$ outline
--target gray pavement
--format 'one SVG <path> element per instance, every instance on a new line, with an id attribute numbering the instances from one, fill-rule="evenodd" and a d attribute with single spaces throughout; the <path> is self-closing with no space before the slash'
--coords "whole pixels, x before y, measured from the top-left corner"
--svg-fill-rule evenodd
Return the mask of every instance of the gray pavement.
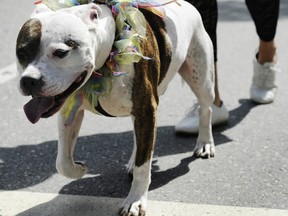
<path id="1" fill-rule="evenodd" d="M 197 159 L 192 156 L 197 137 L 175 135 L 174 126 L 184 115 L 195 99 L 186 85 L 182 86 L 179 76 L 171 83 L 166 93 L 160 100 L 157 141 L 153 165 L 152 181 L 149 194 L 150 204 L 147 215 L 183 216 L 190 215 L 219 215 L 248 216 L 252 215 L 277 216 L 288 215 L 288 134 L 287 129 L 288 87 L 287 83 L 288 53 L 288 0 L 282 0 L 276 40 L 279 66 L 283 69 L 277 76 L 278 94 L 274 103 L 266 105 L 256 105 L 249 100 L 249 89 L 252 77 L 252 61 L 258 42 L 254 26 L 243 1 L 219 0 L 218 46 L 218 64 L 220 92 L 224 102 L 230 113 L 230 118 L 228 124 L 214 128 L 214 136 L 216 147 L 216 157 L 208 160 Z M 1 116 L 0 129 L 0 215 L 96 215 L 103 216 L 115 214 L 117 206 L 126 195 L 130 186 L 129 178 L 125 173 L 125 166 L 132 150 L 132 126 L 129 118 L 111 119 L 86 113 L 75 153 L 75 158 L 87 162 L 90 172 L 82 179 L 76 181 L 63 177 L 56 172 L 55 165 L 57 137 L 56 118 L 43 119 L 36 125 L 31 125 L 25 117 L 22 107 L 29 99 L 18 94 L 15 67 L 15 42 L 19 28 L 28 17 L 33 7 L 33 0 L 2 0 L 0 10 L 0 48 L 0 112 Z M 81 208 L 81 214 L 75 210 Z"/>

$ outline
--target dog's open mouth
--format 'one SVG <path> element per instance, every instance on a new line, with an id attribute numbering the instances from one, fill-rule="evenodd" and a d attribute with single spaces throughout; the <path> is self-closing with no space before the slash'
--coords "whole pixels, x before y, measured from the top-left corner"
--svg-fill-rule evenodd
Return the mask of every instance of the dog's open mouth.
<path id="1" fill-rule="evenodd" d="M 41 117 L 43 118 L 47 118 L 51 116 L 57 112 L 62 106 L 68 97 L 83 83 L 87 74 L 87 71 L 85 71 L 71 84 L 69 88 L 62 93 L 54 96 L 48 97 L 33 97 L 28 103 L 24 105 L 24 111 L 29 121 L 34 124 L 38 122 Z"/>

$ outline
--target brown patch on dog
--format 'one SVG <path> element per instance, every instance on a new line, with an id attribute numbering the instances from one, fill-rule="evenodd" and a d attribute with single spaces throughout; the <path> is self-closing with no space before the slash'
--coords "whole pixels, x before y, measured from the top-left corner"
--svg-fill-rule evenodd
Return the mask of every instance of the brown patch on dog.
<path id="1" fill-rule="evenodd" d="M 151 158 L 151 155 L 154 148 L 156 129 L 156 115 L 158 104 L 159 99 L 158 98 L 157 87 L 159 83 L 160 77 L 160 55 L 158 47 L 157 40 L 153 33 L 152 29 L 148 23 L 146 25 L 146 38 L 141 40 L 141 45 L 142 51 L 144 56 L 153 57 L 153 59 L 149 60 L 142 59 L 139 63 L 134 64 L 135 70 L 135 76 L 133 81 L 132 94 L 132 98 L 133 106 L 131 114 L 135 117 L 134 126 L 135 133 L 136 137 L 137 149 L 135 164 L 138 167 L 142 165 Z"/>
<path id="2" fill-rule="evenodd" d="M 41 39 L 41 29 L 42 27 L 41 22 L 37 19 L 29 19 L 22 27 L 20 31 L 17 39 L 16 50 L 16 54 L 20 64 L 24 67 L 27 67 L 29 63 L 31 63 L 35 58 L 39 50 L 40 43 Z"/>
<path id="3" fill-rule="evenodd" d="M 165 26 L 165 24 L 162 18 L 156 15 L 150 11 L 144 9 L 140 9 L 140 10 L 151 27 L 156 38 L 159 50 L 160 60 L 160 73 L 158 82 L 158 86 L 164 78 L 168 70 L 169 66 L 171 62 L 172 51 L 171 46 L 167 39 L 167 32 Z"/>

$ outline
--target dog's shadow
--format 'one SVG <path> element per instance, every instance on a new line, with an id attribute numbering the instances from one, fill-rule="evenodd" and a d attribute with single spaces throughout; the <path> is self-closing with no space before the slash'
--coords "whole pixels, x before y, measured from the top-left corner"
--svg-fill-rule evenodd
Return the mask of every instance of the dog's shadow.
<path id="1" fill-rule="evenodd" d="M 79 137 L 78 143 L 75 150 L 75 159 L 85 160 L 89 168 L 89 177 L 73 181 L 63 187 L 59 192 L 63 194 L 73 194 L 112 197 L 125 197 L 130 187 L 130 179 L 126 173 L 126 169 L 124 165 L 128 162 L 132 149 L 133 143 L 133 133 L 131 131 L 127 132 L 110 134 L 100 134 L 89 136 Z M 14 148 L 0 148 L 0 171 L 1 175 L 0 182 L 0 190 L 15 190 L 33 186 L 45 181 L 56 173 L 55 164 L 57 149 L 57 141 L 50 141 L 36 145 L 25 145 Z M 197 136 L 182 136 L 176 135 L 173 126 L 166 126 L 164 127 L 158 127 L 157 142 L 155 152 L 157 156 L 154 160 L 158 157 L 183 153 L 191 152 L 191 156 L 185 158 L 176 166 L 160 172 L 154 162 L 152 167 L 153 176 L 150 191 L 158 188 L 177 178 L 186 174 L 189 170 L 189 164 L 197 158 L 192 156 L 194 146 L 196 142 Z M 231 119 L 228 124 L 214 128 L 214 140 L 216 146 L 222 144 L 232 141 L 231 139 L 222 134 L 223 131 L 236 125 L 242 121 L 252 108 L 257 105 L 247 100 L 240 100 L 240 106 L 230 112 Z"/>

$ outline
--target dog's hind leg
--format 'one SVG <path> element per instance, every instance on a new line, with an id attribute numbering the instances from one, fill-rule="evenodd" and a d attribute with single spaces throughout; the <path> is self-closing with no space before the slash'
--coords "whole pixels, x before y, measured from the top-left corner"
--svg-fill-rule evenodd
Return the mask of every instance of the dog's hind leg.
<path id="1" fill-rule="evenodd" d="M 212 115 L 211 105 L 212 105 L 214 98 L 214 72 L 213 49 L 212 44 L 210 39 L 208 35 L 205 31 L 201 22 L 199 29 L 195 32 L 186 58 L 184 62 L 179 71 L 180 74 L 190 87 L 195 94 L 198 100 L 200 106 L 199 115 L 199 133 L 196 146 L 194 152 L 195 155 L 201 157 L 213 157 L 215 153 L 214 141 L 213 141 L 211 121 Z"/>
<path id="2" fill-rule="evenodd" d="M 58 150 L 56 164 L 57 171 L 61 174 L 67 177 L 76 179 L 80 178 L 87 173 L 87 167 L 83 163 L 79 162 L 74 162 L 73 155 L 74 149 L 82 122 L 84 115 L 84 110 L 80 110 L 82 111 L 78 111 L 71 125 L 65 125 L 65 120 L 63 114 L 59 111 L 58 118 L 58 131 L 59 135 L 58 146 Z"/>

